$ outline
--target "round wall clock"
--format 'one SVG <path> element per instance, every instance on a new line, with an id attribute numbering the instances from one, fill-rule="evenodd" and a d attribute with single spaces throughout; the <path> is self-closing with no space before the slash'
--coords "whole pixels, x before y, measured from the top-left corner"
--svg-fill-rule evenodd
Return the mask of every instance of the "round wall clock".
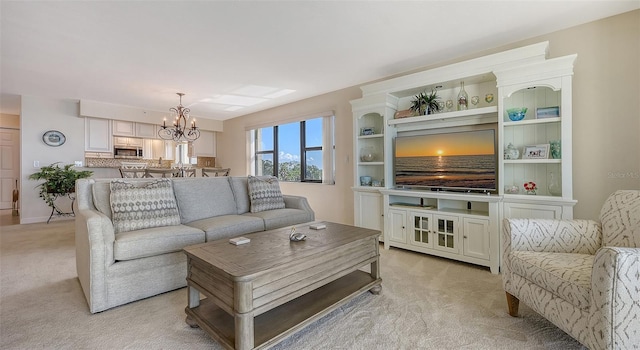
<path id="1" fill-rule="evenodd" d="M 56 130 L 48 130 L 50 131 L 46 131 L 43 135 L 43 139 L 44 143 L 50 146 L 55 147 L 60 146 L 65 143 L 66 139 L 65 135 L 61 132 Z"/>

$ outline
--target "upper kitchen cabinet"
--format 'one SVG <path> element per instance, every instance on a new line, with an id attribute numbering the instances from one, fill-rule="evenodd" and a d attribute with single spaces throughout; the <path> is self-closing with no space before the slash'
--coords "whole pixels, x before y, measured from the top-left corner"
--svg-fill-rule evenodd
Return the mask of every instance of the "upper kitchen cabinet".
<path id="1" fill-rule="evenodd" d="M 145 138 L 157 138 L 157 126 L 153 124 L 132 122 L 128 121 L 113 120 L 113 136 L 125 136 Z"/>
<path id="2" fill-rule="evenodd" d="M 150 139 L 153 139 L 158 138 L 157 130 L 157 126 L 153 124 L 141 123 L 135 123 L 135 129 L 137 138 L 138 137 Z"/>
<path id="3" fill-rule="evenodd" d="M 112 121 L 108 119 L 85 117 L 85 151 L 94 152 L 106 152 L 113 153 Z"/>

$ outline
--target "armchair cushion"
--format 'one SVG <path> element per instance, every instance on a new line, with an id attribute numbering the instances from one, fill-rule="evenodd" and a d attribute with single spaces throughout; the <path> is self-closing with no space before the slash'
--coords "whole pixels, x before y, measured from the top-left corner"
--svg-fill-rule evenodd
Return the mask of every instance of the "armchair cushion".
<path id="1" fill-rule="evenodd" d="M 582 309 L 589 309 L 589 303 L 591 284 L 591 274 L 594 256 L 586 254 L 564 253 L 532 252 L 526 251 L 512 251 L 510 256 L 513 273 L 519 275 L 537 285 L 545 286 L 548 291 L 572 304 L 573 305 Z"/>

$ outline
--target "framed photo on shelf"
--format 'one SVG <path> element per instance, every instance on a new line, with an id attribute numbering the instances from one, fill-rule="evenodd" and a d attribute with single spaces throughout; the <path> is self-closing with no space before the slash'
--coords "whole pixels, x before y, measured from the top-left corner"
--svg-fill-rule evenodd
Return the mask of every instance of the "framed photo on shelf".
<path id="1" fill-rule="evenodd" d="M 559 108 L 560 107 L 557 106 L 553 107 L 545 107 L 537 108 L 536 111 L 536 119 L 555 118 L 556 118 L 560 116 L 559 112 Z"/>
<path id="2" fill-rule="evenodd" d="M 541 144 L 539 145 L 534 145 L 524 146 L 524 150 L 522 158 L 525 159 L 548 159 L 550 146 L 549 144 Z"/>
<path id="3" fill-rule="evenodd" d="M 375 133 L 375 129 L 372 127 L 362 127 L 360 131 L 360 135 L 363 136 L 374 135 Z"/>

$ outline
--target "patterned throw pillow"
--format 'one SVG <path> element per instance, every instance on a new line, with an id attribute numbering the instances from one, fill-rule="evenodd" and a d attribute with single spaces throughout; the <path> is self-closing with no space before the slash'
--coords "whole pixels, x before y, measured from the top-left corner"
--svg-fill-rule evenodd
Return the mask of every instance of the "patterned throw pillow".
<path id="1" fill-rule="evenodd" d="M 250 211 L 253 213 L 276 209 L 281 209 L 285 208 L 284 200 L 276 177 L 260 177 L 248 176 L 248 187 L 251 206 Z"/>
<path id="2" fill-rule="evenodd" d="M 112 219 L 115 233 L 130 231 L 153 227 L 180 225 L 180 218 L 172 186 L 171 180 L 167 179 L 159 179 L 149 182 L 128 182 L 120 180 L 113 180 L 110 184 L 110 199 L 112 214 Z"/>

